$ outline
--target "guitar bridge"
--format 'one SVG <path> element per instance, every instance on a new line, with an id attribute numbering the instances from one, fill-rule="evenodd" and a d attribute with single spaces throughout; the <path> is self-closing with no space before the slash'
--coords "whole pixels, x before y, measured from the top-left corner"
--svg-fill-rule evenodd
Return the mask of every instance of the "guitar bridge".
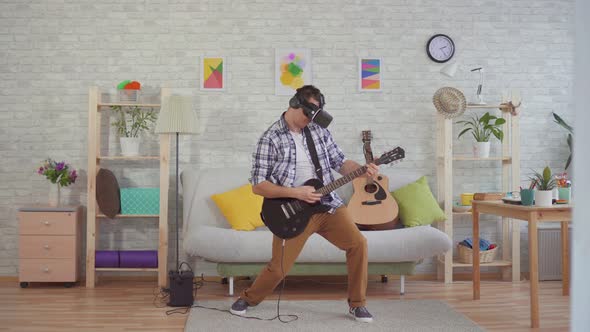
<path id="1" fill-rule="evenodd" d="M 383 203 L 380 201 L 365 201 L 360 204 L 365 205 L 369 205 L 367 206 L 374 205 L 378 205 Z"/>

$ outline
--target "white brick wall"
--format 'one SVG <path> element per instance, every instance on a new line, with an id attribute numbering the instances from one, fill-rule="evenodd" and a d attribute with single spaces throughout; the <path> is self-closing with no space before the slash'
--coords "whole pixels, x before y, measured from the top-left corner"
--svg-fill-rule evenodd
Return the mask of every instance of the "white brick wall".
<path id="1" fill-rule="evenodd" d="M 324 1 L 302 0 L 292 4 L 276 0 L 242 1 L 179 1 L 167 0 L 129 1 L 0 1 L 0 252 L 0 275 L 17 275 L 17 207 L 46 200 L 47 182 L 33 172 L 38 162 L 48 156 L 69 161 L 82 171 L 78 182 L 67 193 L 71 202 L 86 202 L 87 90 L 92 85 L 111 87 L 125 79 L 134 79 L 153 87 L 168 85 L 174 92 L 193 94 L 200 118 L 202 135 L 181 138 L 182 167 L 211 167 L 249 164 L 250 154 L 258 135 L 286 109 L 288 97 L 274 96 L 274 47 L 308 47 L 312 50 L 314 82 L 327 97 L 327 107 L 336 118 L 330 128 L 347 156 L 362 161 L 360 131 L 366 129 L 373 130 L 375 153 L 399 144 L 407 150 L 407 160 L 395 167 L 415 169 L 431 176 L 434 185 L 435 112 L 430 98 L 439 87 L 450 85 L 472 92 L 479 77 L 465 70 L 481 64 L 486 70 L 484 93 L 489 101 L 498 101 L 503 89 L 520 89 L 524 102 L 522 118 L 522 176 L 547 164 L 556 169 L 562 168 L 567 154 L 564 132 L 552 122 L 551 111 L 558 112 L 572 123 L 573 39 L 573 1 L 524 0 L 512 1 L 368 1 Z M 152 221 L 101 222 L 102 248 L 154 248 L 158 234 Z M 429 60 L 425 53 L 425 43 L 434 33 L 445 33 L 453 37 L 458 49 L 456 57 L 466 65 L 452 81 L 439 74 L 441 66 Z M 228 88 L 226 92 L 200 92 L 198 62 L 201 55 L 224 55 L 228 61 Z M 383 57 L 384 64 L 383 94 L 360 94 L 356 91 L 358 55 Z M 480 190 L 498 190 L 495 164 L 458 164 L 456 190 L 478 189 L 470 183 L 485 183 Z M 151 184 L 153 172 L 124 164 L 112 164 L 124 183 Z M 455 242 L 470 234 L 469 222 L 457 222 Z M 499 231 L 495 223 L 485 223 L 482 234 L 495 240 Z M 432 262 L 420 266 L 419 272 L 434 272 Z M 523 232 L 523 258 L 526 254 L 526 228 Z M 110 148 L 117 152 L 116 140 Z"/>

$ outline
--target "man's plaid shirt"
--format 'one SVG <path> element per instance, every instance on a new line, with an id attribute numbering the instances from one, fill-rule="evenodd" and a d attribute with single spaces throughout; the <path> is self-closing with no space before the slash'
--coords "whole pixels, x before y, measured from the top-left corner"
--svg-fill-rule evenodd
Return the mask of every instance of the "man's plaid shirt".
<path id="1" fill-rule="evenodd" d="M 270 126 L 260 138 L 253 153 L 251 176 L 250 181 L 252 185 L 256 185 L 264 181 L 268 181 L 281 186 L 293 187 L 296 167 L 296 145 L 285 121 L 284 112 L 280 119 Z M 312 135 L 322 170 L 324 185 L 335 180 L 331 170 L 338 171 L 346 159 L 343 153 L 334 141 L 330 132 L 314 123 L 310 123 L 308 127 Z M 323 197 L 321 203 L 332 208 L 331 211 L 343 205 L 343 200 L 333 191 L 331 194 Z M 311 156 L 307 148 L 307 142 L 304 138 L 305 151 L 311 161 Z"/>

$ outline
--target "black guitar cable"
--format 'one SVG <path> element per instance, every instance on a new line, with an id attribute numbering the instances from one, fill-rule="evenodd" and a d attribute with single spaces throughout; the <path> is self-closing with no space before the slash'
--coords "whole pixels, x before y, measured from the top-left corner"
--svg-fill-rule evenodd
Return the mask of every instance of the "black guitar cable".
<path id="1" fill-rule="evenodd" d="M 185 314 L 188 312 L 190 308 L 200 308 L 230 313 L 230 314 L 241 318 L 250 319 L 260 320 L 265 321 L 272 321 L 276 319 L 283 323 L 289 323 L 294 321 L 300 318 L 296 315 L 292 314 L 280 314 L 280 303 L 286 280 L 284 270 L 283 264 L 284 258 L 284 249 L 286 240 L 284 238 L 282 241 L 281 254 L 281 263 L 282 281 L 282 285 L 277 302 L 277 314 L 273 317 L 268 319 L 252 316 L 243 316 L 234 314 L 229 310 L 225 309 L 213 308 L 194 304 L 191 306 L 169 310 L 165 313 L 169 315 L 178 313 Z M 194 297 L 196 300 L 196 293 L 197 289 L 202 287 L 204 280 L 201 274 L 201 281 L 195 282 Z M 289 317 L 292 318 L 288 320 L 284 320 L 280 317 Z M 154 305 L 155 303 L 156 297 L 154 300 Z M 168 295 L 164 295 L 165 298 Z M 159 294 L 162 296 L 162 293 Z"/>

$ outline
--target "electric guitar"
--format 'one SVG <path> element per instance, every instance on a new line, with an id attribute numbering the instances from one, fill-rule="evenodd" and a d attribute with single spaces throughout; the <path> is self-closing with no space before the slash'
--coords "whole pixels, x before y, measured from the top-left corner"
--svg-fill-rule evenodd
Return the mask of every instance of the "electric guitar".
<path id="1" fill-rule="evenodd" d="M 309 220 L 315 213 L 326 212 L 326 207 L 318 202 L 311 204 L 304 201 L 292 198 L 264 198 L 262 207 L 261 216 L 264 223 L 272 233 L 280 238 L 285 239 L 294 237 L 302 233 L 309 222 Z M 303 184 L 306 186 L 313 186 L 317 192 L 324 196 L 329 194 L 333 191 L 365 173 L 367 169 L 366 165 L 354 171 L 326 185 L 325 185 L 318 179 L 312 179 L 308 180 Z M 398 147 L 384 154 L 373 162 L 377 165 L 387 164 L 405 158 L 405 153 L 402 148 Z"/>
<path id="2" fill-rule="evenodd" d="M 398 217 L 399 209 L 397 203 L 389 191 L 389 179 L 381 174 L 377 174 L 376 179 L 360 178 L 353 179 L 353 188 L 354 192 L 348 204 L 348 209 L 359 229 L 364 230 L 379 230 L 394 229 L 399 221 Z M 371 143 L 372 135 L 370 130 L 362 131 L 363 152 L 367 163 L 372 162 L 373 158 Z"/>

